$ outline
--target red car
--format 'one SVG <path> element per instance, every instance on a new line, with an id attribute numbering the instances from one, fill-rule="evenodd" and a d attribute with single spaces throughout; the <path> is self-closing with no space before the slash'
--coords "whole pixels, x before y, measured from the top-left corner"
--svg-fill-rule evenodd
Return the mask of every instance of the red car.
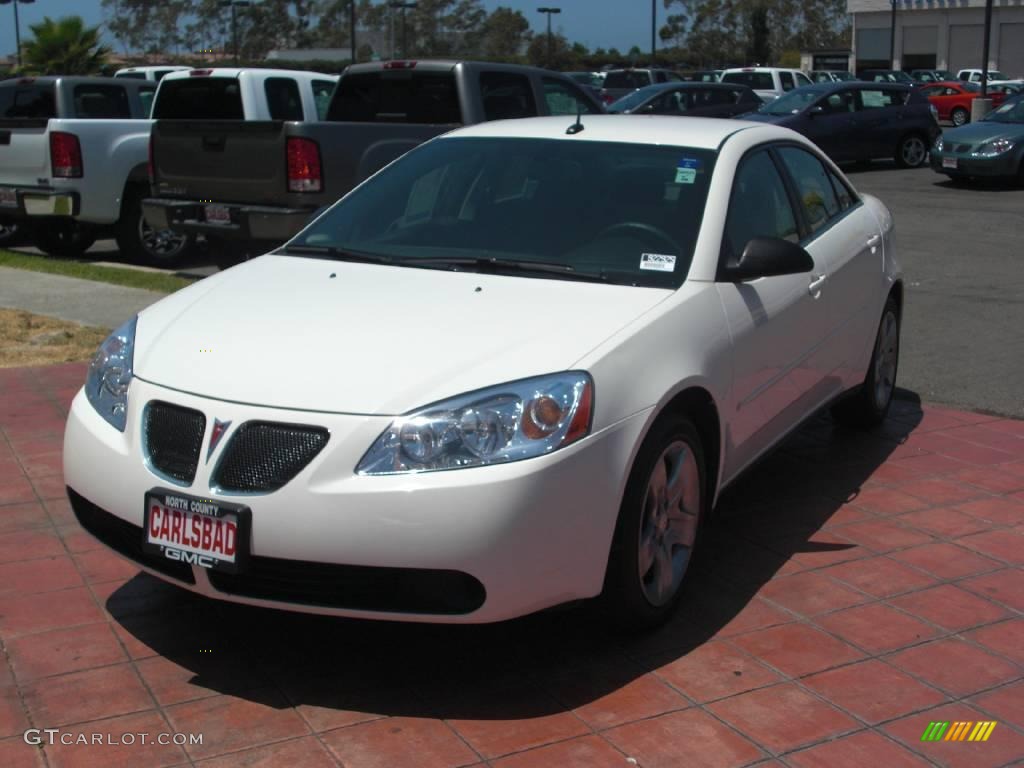
<path id="1" fill-rule="evenodd" d="M 940 120 L 949 120 L 956 126 L 962 126 L 970 121 L 971 109 L 971 102 L 980 95 L 980 85 L 963 81 L 944 81 L 927 85 L 919 89 L 938 110 L 938 116 Z M 1006 93 L 989 91 L 988 95 L 993 101 L 993 108 L 1000 106 L 1006 97 Z"/>

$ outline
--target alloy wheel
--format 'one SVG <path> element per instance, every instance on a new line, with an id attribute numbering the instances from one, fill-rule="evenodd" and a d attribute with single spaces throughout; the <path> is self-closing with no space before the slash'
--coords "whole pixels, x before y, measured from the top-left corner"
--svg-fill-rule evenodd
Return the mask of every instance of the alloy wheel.
<path id="1" fill-rule="evenodd" d="M 959 109 L 952 112 L 951 119 L 954 125 L 958 127 L 965 125 L 969 120 L 969 116 L 966 111 L 962 109 Z"/>
<path id="2" fill-rule="evenodd" d="M 678 440 L 669 444 L 660 455 L 648 480 L 641 511 L 638 559 L 638 573 L 645 598 L 655 607 L 663 606 L 672 600 L 680 585 L 689 563 L 698 528 L 701 499 L 700 476 L 695 455 L 686 441 Z"/>
<path id="3" fill-rule="evenodd" d="M 153 258 L 157 260 L 165 260 L 173 258 L 184 250 L 188 242 L 188 235 L 176 233 L 171 229 L 158 230 L 150 226 L 146 221 L 144 216 L 140 215 L 138 226 L 139 239 L 145 251 Z"/>
<path id="4" fill-rule="evenodd" d="M 901 151 L 901 156 L 904 164 L 910 167 L 917 167 L 923 163 L 927 153 L 927 149 L 923 140 L 919 137 L 915 136 L 911 136 L 904 140 Z"/>
<path id="5" fill-rule="evenodd" d="M 894 312 L 886 311 L 881 324 L 876 342 L 874 380 L 874 395 L 876 406 L 881 409 L 886 406 L 893 394 L 898 361 L 899 345 L 899 327 L 898 320 Z"/>

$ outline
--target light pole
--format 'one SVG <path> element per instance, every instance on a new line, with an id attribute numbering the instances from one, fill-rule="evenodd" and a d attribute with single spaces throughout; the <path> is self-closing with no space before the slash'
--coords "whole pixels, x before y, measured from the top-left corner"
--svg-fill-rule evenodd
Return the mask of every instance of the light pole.
<path id="1" fill-rule="evenodd" d="M 897 0 L 890 0 L 891 6 L 891 18 L 890 41 L 890 54 L 889 58 L 890 62 L 890 66 L 892 70 L 896 70 L 895 61 L 895 36 Z"/>
<path id="2" fill-rule="evenodd" d="M 235 68 L 239 66 L 239 53 L 237 27 L 237 17 L 236 8 L 242 7 L 243 8 L 249 7 L 253 4 L 248 0 L 219 0 L 218 6 L 223 7 L 230 7 L 231 11 L 231 17 L 234 61 Z"/>
<path id="3" fill-rule="evenodd" d="M 547 65 L 549 69 L 552 64 L 552 39 L 551 16 L 554 14 L 560 14 L 562 9 L 555 7 L 542 7 L 537 9 L 538 13 L 543 13 L 547 15 Z"/>
<path id="4" fill-rule="evenodd" d="M 351 53 L 351 63 L 356 64 L 357 49 L 356 38 L 356 0 L 350 0 L 350 31 Z"/>
<path id="5" fill-rule="evenodd" d="M 652 0 L 651 38 L 651 66 L 656 67 L 656 29 L 657 7 L 657 0 Z"/>
<path id="6" fill-rule="evenodd" d="M 0 5 L 4 5 L 12 3 L 14 8 L 14 15 L 16 42 L 16 52 L 17 64 L 20 70 L 22 63 L 20 43 L 20 31 L 18 9 L 18 3 L 30 4 L 35 2 L 35 0 L 0 0 Z"/>
<path id="7" fill-rule="evenodd" d="M 389 8 L 394 9 L 398 9 L 402 11 L 402 39 L 403 57 L 408 58 L 408 52 L 407 27 L 406 22 L 406 11 L 417 7 L 417 2 L 409 2 L 393 1 L 389 3 Z"/>

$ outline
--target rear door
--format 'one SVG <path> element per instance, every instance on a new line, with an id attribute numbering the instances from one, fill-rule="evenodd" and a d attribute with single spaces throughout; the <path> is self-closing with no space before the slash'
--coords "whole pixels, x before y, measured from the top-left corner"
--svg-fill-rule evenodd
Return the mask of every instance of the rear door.
<path id="1" fill-rule="evenodd" d="M 27 79 L 23 81 L 11 81 L 0 85 L 0 185 L 14 185 L 35 186 L 46 182 L 50 176 L 49 142 L 47 128 L 49 119 L 57 117 L 56 106 L 56 90 L 54 82 Z M 8 208 L 12 205 L 9 196 L 5 196 L 0 204 L 6 203 Z"/>
<path id="2" fill-rule="evenodd" d="M 901 88 L 878 84 L 874 87 L 867 87 L 857 90 L 858 100 L 856 120 L 857 126 L 856 135 L 865 159 L 872 157 L 894 157 L 901 130 L 900 122 L 904 103 L 908 94 Z"/>
<path id="3" fill-rule="evenodd" d="M 155 122 L 152 133 L 153 157 L 156 180 L 154 192 L 158 195 L 224 202 L 271 203 L 287 192 L 284 122 L 278 121 L 245 121 L 240 82 L 236 77 L 202 76 L 183 78 L 165 78 L 160 85 L 153 111 Z"/>

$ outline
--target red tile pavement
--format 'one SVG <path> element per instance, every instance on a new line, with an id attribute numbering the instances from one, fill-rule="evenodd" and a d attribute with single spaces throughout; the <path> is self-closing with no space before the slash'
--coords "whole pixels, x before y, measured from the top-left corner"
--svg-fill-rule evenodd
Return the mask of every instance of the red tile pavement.
<path id="1" fill-rule="evenodd" d="M 835 429 L 826 415 L 815 419 L 724 494 L 677 616 L 662 629 L 635 637 L 611 633 L 592 610 L 576 609 L 486 627 L 439 627 L 346 621 L 266 611 L 203 600 L 137 572 L 81 531 L 63 495 L 60 458 L 63 419 L 85 367 L 70 365 L 0 371 L 0 766 L 346 766 L 350 768 L 420 768 L 489 765 L 502 768 L 786 765 L 795 768 L 862 766 L 1003 766 L 1024 754 L 1024 422 L 899 400 L 884 428 L 869 435 Z M 25 744 L 27 727 L 59 727 L 68 734 L 203 733 L 203 744 Z M 986 743 L 922 743 L 919 736 L 932 719 L 999 721 Z"/>

